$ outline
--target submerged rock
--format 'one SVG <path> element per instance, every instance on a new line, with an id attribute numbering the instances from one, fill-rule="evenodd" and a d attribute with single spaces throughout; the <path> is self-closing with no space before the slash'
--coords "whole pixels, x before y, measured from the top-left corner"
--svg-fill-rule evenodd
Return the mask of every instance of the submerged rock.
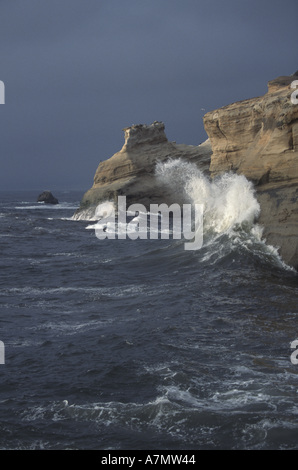
<path id="1" fill-rule="evenodd" d="M 43 202 L 47 204 L 57 204 L 59 203 L 58 199 L 53 196 L 53 194 L 49 191 L 44 191 L 38 196 L 37 201 L 38 202 Z"/>

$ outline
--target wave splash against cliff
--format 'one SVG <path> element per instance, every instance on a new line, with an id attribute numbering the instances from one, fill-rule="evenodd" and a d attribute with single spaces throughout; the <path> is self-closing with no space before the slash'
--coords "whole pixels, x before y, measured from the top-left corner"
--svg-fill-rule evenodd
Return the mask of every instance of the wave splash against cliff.
<path id="1" fill-rule="evenodd" d="M 231 173 L 226 173 L 211 180 L 193 163 L 181 159 L 170 159 L 166 162 L 156 163 L 155 175 L 161 185 L 167 188 L 174 201 L 183 204 L 203 204 L 203 247 L 199 250 L 200 261 L 213 264 L 221 260 L 234 261 L 234 255 L 238 258 L 243 256 L 256 257 L 266 263 L 277 265 L 282 268 L 291 269 L 282 260 L 276 248 L 266 244 L 266 240 L 262 239 L 263 229 L 256 221 L 260 213 L 260 206 L 256 198 L 253 184 L 243 175 Z M 90 217 L 84 216 L 84 220 L 98 221 L 94 224 L 88 225 L 86 229 L 95 229 L 102 226 L 102 217 L 106 217 L 117 208 L 112 201 L 105 201 L 97 206 L 96 211 Z M 115 224 L 108 223 L 105 231 L 113 233 L 116 228 L 118 233 L 129 230 L 138 230 L 138 224 L 129 224 L 122 227 L 119 223 Z M 174 241 L 173 246 L 179 245 L 181 241 Z M 134 222 L 139 218 L 135 217 Z"/>
<path id="2" fill-rule="evenodd" d="M 249 253 L 265 260 L 286 267 L 275 248 L 266 244 L 262 238 L 263 228 L 255 222 L 260 214 L 260 206 L 255 196 L 254 186 L 245 176 L 232 173 L 226 173 L 211 180 L 194 164 L 181 159 L 170 160 L 164 163 L 157 163 L 156 168 L 156 175 L 159 180 L 168 187 L 178 200 L 193 204 L 203 204 L 204 210 L 203 222 L 204 240 L 202 261 L 216 262 L 225 257 L 229 256 L 232 252 Z"/>
<path id="3" fill-rule="evenodd" d="M 231 174 L 227 173 L 212 181 L 203 174 L 194 164 L 179 159 L 157 164 L 156 169 L 157 178 L 161 179 L 169 188 L 170 186 L 179 199 L 192 204 L 203 204 L 204 208 L 204 233 L 207 235 L 218 235 L 240 226 L 244 228 L 248 231 L 253 227 L 254 222 L 260 211 L 260 207 L 255 197 L 253 186 L 243 175 Z"/>

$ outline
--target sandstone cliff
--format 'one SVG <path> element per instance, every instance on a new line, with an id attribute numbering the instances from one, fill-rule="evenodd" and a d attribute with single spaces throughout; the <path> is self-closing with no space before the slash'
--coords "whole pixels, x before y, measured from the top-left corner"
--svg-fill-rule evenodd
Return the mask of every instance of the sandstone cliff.
<path id="1" fill-rule="evenodd" d="M 167 189 L 159 184 L 155 177 L 155 164 L 170 159 L 183 158 L 196 163 L 204 171 L 209 171 L 211 148 L 209 141 L 197 146 L 185 145 L 167 141 L 164 123 L 155 121 L 152 125 L 134 125 L 124 129 L 125 135 L 125 142 L 121 150 L 108 159 L 100 163 L 95 174 L 93 187 L 84 194 L 79 210 L 74 217 L 78 219 L 93 216 L 96 205 L 107 200 L 116 201 L 118 195 L 126 195 L 128 205 L 134 202 L 144 204 L 147 208 L 152 203 L 170 202 L 171 195 L 167 193 Z"/>
<path id="2" fill-rule="evenodd" d="M 255 183 L 257 191 L 257 195 L 261 208 L 259 223 L 264 226 L 264 236 L 269 244 L 280 248 L 280 253 L 285 262 L 297 268 L 298 264 L 298 105 L 292 103 L 291 96 L 294 91 L 290 84 L 298 78 L 298 71 L 294 75 L 287 77 L 280 77 L 268 83 L 268 92 L 263 96 L 235 103 L 208 113 L 204 117 L 204 126 L 210 140 L 213 152 L 211 160 L 210 170 L 212 178 L 222 173 L 231 171 L 243 174 Z"/>
<path id="3" fill-rule="evenodd" d="M 93 186 L 84 196 L 79 209 L 74 217 L 78 219 L 92 216 L 98 203 L 108 200 L 115 201 L 118 195 L 126 195 L 128 204 L 139 202 L 148 207 L 151 203 L 172 202 L 167 189 L 159 184 L 154 174 L 156 163 L 172 158 L 183 158 L 194 163 L 213 178 L 225 172 L 234 172 L 245 175 L 249 179 L 254 182 L 261 211 L 258 222 L 264 227 L 264 236 L 268 244 L 278 247 L 282 257 L 287 264 L 298 268 L 298 105 L 291 101 L 292 90 L 291 83 L 298 79 L 298 72 L 289 77 L 280 77 L 268 83 L 268 92 L 263 96 L 238 102 L 208 113 L 204 117 L 204 124 L 209 140 L 198 146 L 180 145 L 168 141 L 164 129 L 164 124 L 156 121 L 150 125 L 134 125 L 125 129 L 125 143 L 121 150 L 109 159 L 100 163 L 96 172 Z"/>

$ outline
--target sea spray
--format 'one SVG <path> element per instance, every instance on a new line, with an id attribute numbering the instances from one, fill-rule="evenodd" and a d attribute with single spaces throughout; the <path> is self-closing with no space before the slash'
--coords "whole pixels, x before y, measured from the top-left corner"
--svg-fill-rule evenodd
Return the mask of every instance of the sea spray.
<path id="1" fill-rule="evenodd" d="M 232 173 L 226 173 L 213 179 L 209 178 L 193 163 L 180 159 L 170 159 L 166 162 L 157 163 L 155 173 L 161 184 L 166 185 L 177 199 L 192 204 L 200 204 L 203 208 L 203 238 L 204 242 L 200 258 L 202 262 L 216 263 L 221 259 L 227 257 L 234 251 L 244 254 L 250 254 L 261 259 L 266 263 L 271 262 L 284 269 L 293 270 L 285 264 L 280 256 L 276 247 L 267 244 L 263 236 L 263 227 L 256 222 L 260 213 L 260 206 L 256 197 L 254 185 L 245 176 Z"/>
<path id="2" fill-rule="evenodd" d="M 135 204 L 131 207 L 139 206 L 138 210 L 130 214 L 128 209 L 127 216 L 131 216 L 133 220 L 127 221 L 119 217 L 117 205 L 110 201 L 105 201 L 92 209 L 93 213 L 89 220 L 96 221 L 95 224 L 87 225 L 86 229 L 94 229 L 97 238 L 122 239 L 169 239 L 194 240 L 184 244 L 185 250 L 192 250 L 201 251 L 200 258 L 202 262 L 216 263 L 223 258 L 228 259 L 231 253 L 236 252 L 241 256 L 251 256 L 260 258 L 266 263 L 270 260 L 275 264 L 288 269 L 278 253 L 278 248 L 266 244 L 263 234 L 263 227 L 256 223 L 260 212 L 260 206 L 256 198 L 254 185 L 245 176 L 232 173 L 226 173 L 213 179 L 205 175 L 195 164 L 182 159 L 170 159 L 166 162 L 156 164 L 155 175 L 160 185 L 166 186 L 171 198 L 177 202 L 173 205 L 180 205 L 182 218 L 179 222 L 179 237 L 175 236 L 175 215 L 173 211 L 173 227 L 164 229 L 162 224 L 153 224 L 154 218 L 141 204 Z M 192 212 L 199 206 L 201 215 L 196 215 L 192 221 L 189 216 L 190 225 L 185 222 L 186 207 L 192 207 Z M 168 214 L 160 214 L 160 221 Z M 179 245 L 180 240 L 172 246 Z"/>
<path id="3" fill-rule="evenodd" d="M 184 231 L 184 235 L 192 233 L 196 238 L 196 231 L 203 231 L 205 244 L 225 234 L 232 239 L 239 236 L 239 230 L 243 231 L 245 235 L 261 241 L 262 229 L 255 224 L 260 211 L 260 207 L 255 195 L 253 184 L 247 180 L 245 176 L 229 173 L 211 180 L 194 164 L 181 159 L 170 159 L 164 163 L 157 163 L 155 174 L 161 185 L 166 185 L 176 202 L 175 206 L 180 205 L 183 209 L 189 206 L 194 209 L 198 207 L 202 208 L 202 219 L 200 224 Z M 116 231 L 119 238 L 140 238 L 147 239 L 147 222 L 141 223 L 145 216 L 147 217 L 146 208 L 138 204 L 132 206 L 138 206 L 138 211 L 133 211 L 133 220 L 127 224 L 127 219 L 119 216 L 119 207 L 110 201 L 104 201 L 97 206 L 89 220 L 98 221 L 93 225 L 88 225 L 87 229 L 95 229 L 103 236 L 97 238 L 115 238 Z M 168 238 L 168 230 L 163 230 L 162 223 L 159 236 L 158 229 L 154 230 L 152 214 L 148 214 L 151 222 L 151 239 Z M 152 208 L 157 213 L 164 204 L 157 205 L 153 203 Z M 190 239 L 189 235 L 184 237 Z"/>
<path id="4" fill-rule="evenodd" d="M 195 164 L 184 161 L 180 159 L 170 160 L 165 163 L 158 163 L 156 167 L 156 176 L 174 192 L 180 197 L 193 204 L 203 204 L 204 208 L 204 233 L 216 235 L 228 232 L 237 226 L 241 226 L 249 230 L 254 226 L 254 223 L 260 211 L 260 207 L 255 195 L 253 184 L 244 177 L 246 176 L 229 173 L 215 179 L 211 180 L 199 170 Z"/>
<path id="5" fill-rule="evenodd" d="M 121 240 L 129 238 L 133 240 L 139 239 L 169 239 L 171 231 L 173 239 L 181 239 L 183 234 L 183 238 L 191 241 L 185 244 L 185 250 L 197 250 L 201 248 L 203 243 L 203 208 L 202 204 L 194 204 L 194 212 L 192 209 L 191 204 L 182 204 L 182 208 L 176 203 L 169 206 L 165 203 L 157 204 L 150 204 L 150 209 L 148 213 L 146 207 L 142 204 L 135 203 L 126 208 L 126 196 L 118 196 L 117 209 L 117 218 L 114 205 L 107 202 L 99 205 L 94 213 L 99 219 L 98 223 L 87 228 L 94 228 L 96 236 L 99 240 L 112 239 L 119 239 Z M 130 221 L 127 220 L 129 216 L 134 218 Z M 192 211 L 194 213 L 194 220 L 192 220 Z M 173 219 L 171 224 L 170 217 Z"/>

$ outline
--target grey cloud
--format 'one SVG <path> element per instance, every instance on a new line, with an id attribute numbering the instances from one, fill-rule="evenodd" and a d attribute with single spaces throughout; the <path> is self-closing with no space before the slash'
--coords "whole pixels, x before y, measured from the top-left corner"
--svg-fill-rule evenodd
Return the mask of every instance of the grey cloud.
<path id="1" fill-rule="evenodd" d="M 282 4 L 274 0 L 250 1 L 222 0 L 152 0 L 148 2 L 138 0 L 108 0 L 52 0 L 48 2 L 37 0 L 0 1 L 0 79 L 6 84 L 6 104 L 0 107 L 0 115 L 2 134 L 0 144 L 1 165 L 0 188 L 5 189 L 21 185 L 25 188 L 37 187 L 88 188 L 99 161 L 108 158 L 123 145 L 122 127 L 140 122 L 165 121 L 168 139 L 196 145 L 206 138 L 202 123 L 203 107 L 207 111 L 235 101 L 266 93 L 266 81 L 279 75 L 293 73 L 298 67 L 295 59 L 297 0 L 285 0 Z"/>

